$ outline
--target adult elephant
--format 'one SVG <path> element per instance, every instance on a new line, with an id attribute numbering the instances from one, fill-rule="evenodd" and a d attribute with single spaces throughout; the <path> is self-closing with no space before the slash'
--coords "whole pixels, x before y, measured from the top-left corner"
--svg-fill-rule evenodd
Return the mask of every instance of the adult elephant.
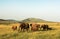
<path id="1" fill-rule="evenodd" d="M 19 25 L 19 31 L 21 28 L 21 31 L 26 31 L 24 30 L 28 31 L 29 29 L 29 24 L 27 23 L 21 23 L 20 27 Z"/>
<path id="2" fill-rule="evenodd" d="M 49 26 L 46 24 L 45 24 L 40 27 L 44 29 L 42 30 L 48 30 Z"/>
<path id="3" fill-rule="evenodd" d="M 40 27 L 40 25 L 38 24 L 31 24 L 31 30 L 34 31 L 38 31 Z"/>

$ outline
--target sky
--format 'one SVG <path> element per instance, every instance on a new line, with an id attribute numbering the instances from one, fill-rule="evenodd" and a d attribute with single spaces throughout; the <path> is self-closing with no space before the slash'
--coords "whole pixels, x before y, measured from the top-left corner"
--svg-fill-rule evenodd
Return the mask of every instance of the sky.
<path id="1" fill-rule="evenodd" d="M 59 21 L 60 23 L 60 0 L 0 0 L 0 19 L 9 19 L 22 20 L 28 18 L 38 18 L 50 21 Z"/>

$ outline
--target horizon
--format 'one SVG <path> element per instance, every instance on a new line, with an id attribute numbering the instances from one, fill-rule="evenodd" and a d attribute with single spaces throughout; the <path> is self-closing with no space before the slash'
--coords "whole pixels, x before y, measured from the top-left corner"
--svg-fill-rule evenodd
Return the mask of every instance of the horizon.
<path id="1" fill-rule="evenodd" d="M 38 19 L 51 22 L 60 22 L 58 21 L 54 21 L 48 20 L 37 18 L 26 18 L 21 20 L 11 19 L 1 19 L 4 20 L 10 20 L 21 21 L 28 19 Z"/>
<path id="2" fill-rule="evenodd" d="M 59 15 L 60 11 L 60 0 L 0 0 L 0 19 L 8 19 L 21 20 L 28 18 L 37 18 L 50 21 L 60 22 L 60 13 Z"/>

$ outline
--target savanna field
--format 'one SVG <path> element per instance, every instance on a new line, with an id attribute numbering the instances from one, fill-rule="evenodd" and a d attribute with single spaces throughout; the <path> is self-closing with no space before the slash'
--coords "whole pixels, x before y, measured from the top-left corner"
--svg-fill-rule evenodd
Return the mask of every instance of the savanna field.
<path id="1" fill-rule="evenodd" d="M 18 32 L 18 29 L 14 31 L 10 28 L 13 26 L 15 26 L 19 27 L 19 24 L 17 22 L 16 24 L 4 25 L 0 25 L 0 39 L 60 39 L 60 25 L 56 24 L 57 25 L 50 23 L 49 26 L 50 27 L 54 28 L 52 29 L 54 30 L 42 31 L 30 31 L 30 29 L 27 33 L 27 31 L 23 32 Z"/>

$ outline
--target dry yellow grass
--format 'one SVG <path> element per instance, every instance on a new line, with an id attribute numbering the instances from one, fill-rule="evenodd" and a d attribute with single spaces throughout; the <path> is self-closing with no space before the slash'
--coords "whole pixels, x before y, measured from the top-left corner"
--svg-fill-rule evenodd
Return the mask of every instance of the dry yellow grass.
<path id="1" fill-rule="evenodd" d="M 19 24 L 11 24 L 9 25 L 0 25 L 0 34 L 4 34 L 13 32 L 12 27 L 13 26 L 19 26 Z"/>
<path id="2" fill-rule="evenodd" d="M 0 25 L 0 39 L 60 39 L 60 26 L 58 25 L 54 25 L 51 23 L 50 22 L 49 27 L 51 27 L 55 29 L 56 30 L 43 31 L 39 31 L 33 32 L 29 31 L 31 32 L 20 32 L 16 31 L 18 30 L 14 31 L 10 28 L 13 26 L 17 26 L 21 25 L 17 23 L 17 24 L 4 25 Z M 52 25 L 54 26 L 51 26 Z"/>

